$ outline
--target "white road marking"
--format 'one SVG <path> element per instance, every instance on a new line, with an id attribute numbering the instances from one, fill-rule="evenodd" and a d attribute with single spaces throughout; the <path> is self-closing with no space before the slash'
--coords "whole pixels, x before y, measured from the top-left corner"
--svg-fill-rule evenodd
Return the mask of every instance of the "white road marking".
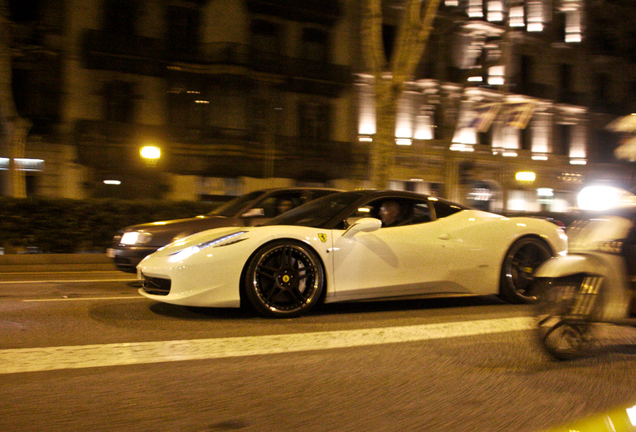
<path id="1" fill-rule="evenodd" d="M 106 300 L 117 300 L 140 299 L 145 299 L 145 297 L 140 295 L 136 296 L 102 297 L 74 297 L 70 298 L 66 297 L 57 298 L 37 299 L 30 299 L 20 300 L 23 302 L 48 302 L 71 301 L 83 301 Z"/>
<path id="2" fill-rule="evenodd" d="M 34 284 L 57 283 L 92 283 L 99 282 L 97 283 L 110 282 L 131 282 L 140 280 L 135 278 L 136 279 L 95 279 L 73 280 L 40 280 L 12 281 L 0 281 L 0 285 L 19 284 Z"/>
<path id="3" fill-rule="evenodd" d="M 311 351 L 417 341 L 515 331 L 528 330 L 534 327 L 534 319 L 527 317 L 495 319 L 397 327 L 378 328 L 294 334 L 228 338 L 125 343 L 94 345 L 49 347 L 0 350 L 0 374 L 6 374 L 55 370 L 128 365 L 178 361 L 198 360 Z"/>

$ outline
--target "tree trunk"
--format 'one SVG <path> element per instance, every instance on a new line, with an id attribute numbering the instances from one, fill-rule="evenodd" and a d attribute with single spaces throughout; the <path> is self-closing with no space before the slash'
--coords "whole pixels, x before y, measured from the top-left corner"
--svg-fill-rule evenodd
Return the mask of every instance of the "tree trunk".
<path id="1" fill-rule="evenodd" d="M 395 93 L 392 80 L 382 80 L 376 83 L 376 133 L 373 142 L 371 158 L 372 162 L 370 176 L 372 186 L 379 189 L 386 188 L 389 180 L 390 169 L 393 164 L 393 146 L 395 146 L 395 125 L 397 105 L 397 96 Z"/>
<path id="2" fill-rule="evenodd" d="M 26 191 L 24 171 L 18 169 L 15 158 L 24 158 L 26 138 L 32 124 L 27 120 L 20 118 L 15 106 L 11 85 L 12 79 L 11 30 L 11 23 L 8 18 L 8 12 L 5 0 L 0 0 L 0 140 L 0 156 L 10 157 L 7 194 L 11 196 L 21 198 L 26 197 Z"/>
<path id="3" fill-rule="evenodd" d="M 16 116 L 11 123 L 10 128 L 9 140 L 10 148 L 10 163 L 9 168 L 10 178 L 9 195 L 16 198 L 27 198 L 26 184 L 25 171 L 18 166 L 17 160 L 25 157 L 25 149 L 26 139 L 31 126 L 31 121 Z"/>
<path id="4" fill-rule="evenodd" d="M 382 40 L 382 23 L 381 0 L 365 0 L 363 4 L 361 33 L 362 37 L 362 50 L 369 70 L 375 78 L 376 110 L 376 132 L 371 150 L 370 180 L 374 188 L 386 188 L 392 164 L 395 144 L 395 126 L 397 103 L 406 82 L 412 79 L 416 68 L 423 54 L 441 0 L 428 0 L 423 8 L 422 0 L 405 0 L 404 9 L 390 66 L 388 66 Z"/>

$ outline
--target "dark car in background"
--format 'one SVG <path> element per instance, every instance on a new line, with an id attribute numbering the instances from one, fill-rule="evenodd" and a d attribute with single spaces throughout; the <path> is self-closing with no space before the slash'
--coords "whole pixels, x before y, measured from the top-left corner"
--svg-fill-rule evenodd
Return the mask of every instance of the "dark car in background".
<path id="1" fill-rule="evenodd" d="M 126 227 L 114 237 L 112 247 L 108 249 L 107 254 L 112 258 L 118 270 L 135 274 L 137 264 L 145 257 L 163 246 L 186 237 L 192 234 L 214 228 L 236 226 L 251 226 L 263 223 L 274 217 L 300 205 L 313 200 L 340 191 L 336 189 L 309 188 L 278 188 L 257 190 L 235 198 L 222 205 L 208 214 L 192 218 L 153 222 Z"/>

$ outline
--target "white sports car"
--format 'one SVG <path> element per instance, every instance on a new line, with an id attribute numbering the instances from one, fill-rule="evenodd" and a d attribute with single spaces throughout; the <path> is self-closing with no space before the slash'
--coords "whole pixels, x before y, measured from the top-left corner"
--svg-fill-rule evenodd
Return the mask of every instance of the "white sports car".
<path id="1" fill-rule="evenodd" d="M 156 301 L 189 306 L 214 307 L 235 307 L 250 305 L 263 315 L 274 317 L 290 317 L 306 313 L 319 302 L 327 303 L 357 300 L 448 295 L 499 295 L 507 301 L 521 303 L 534 301 L 531 280 L 534 269 L 552 256 L 566 253 L 567 239 L 562 229 L 551 222 L 534 218 L 511 218 L 467 208 L 441 199 L 408 192 L 368 190 L 338 193 L 310 202 L 271 220 L 265 226 L 220 228 L 198 233 L 168 245 L 145 258 L 137 267 L 139 277 L 143 282 L 140 294 Z"/>

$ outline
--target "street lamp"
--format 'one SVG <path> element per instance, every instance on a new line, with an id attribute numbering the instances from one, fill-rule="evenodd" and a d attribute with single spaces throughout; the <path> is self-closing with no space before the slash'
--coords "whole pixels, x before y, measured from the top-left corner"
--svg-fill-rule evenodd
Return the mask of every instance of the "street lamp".
<path id="1" fill-rule="evenodd" d="M 536 178 L 536 174 L 533 172 L 525 171 L 521 171 L 516 173 L 515 178 L 518 182 L 523 183 L 530 183 L 534 182 Z"/>
<path id="2" fill-rule="evenodd" d="M 145 160 L 147 164 L 151 166 L 155 166 L 161 155 L 161 149 L 155 146 L 149 145 L 141 148 L 140 153 L 141 157 Z"/>

